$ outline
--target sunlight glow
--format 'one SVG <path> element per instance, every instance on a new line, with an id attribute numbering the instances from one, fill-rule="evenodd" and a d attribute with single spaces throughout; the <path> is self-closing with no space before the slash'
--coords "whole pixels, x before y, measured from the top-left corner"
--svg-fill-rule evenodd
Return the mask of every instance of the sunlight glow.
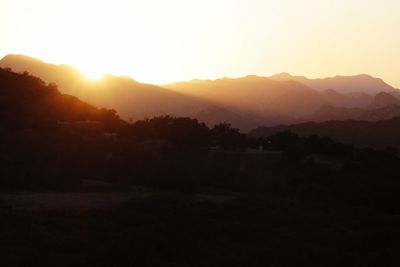
<path id="1" fill-rule="evenodd" d="M 0 0 L 0 57 L 10 53 L 27 55 L 58 64 L 69 64 L 77 67 L 90 78 L 97 78 L 105 73 L 130 76 L 139 81 L 151 83 L 162 83 L 199 78 L 237 77 L 250 74 L 265 75 L 284 72 L 314 77 L 368 73 L 400 87 L 400 51 L 399 17 L 400 0 L 283 0 L 279 1 L 265 0 L 113 0 L 84 1 L 80 0 Z"/>
<path id="2" fill-rule="evenodd" d="M 107 74 L 101 71 L 96 71 L 96 69 L 95 67 L 81 68 L 77 67 L 84 76 L 86 78 L 89 80 L 100 80 Z"/>

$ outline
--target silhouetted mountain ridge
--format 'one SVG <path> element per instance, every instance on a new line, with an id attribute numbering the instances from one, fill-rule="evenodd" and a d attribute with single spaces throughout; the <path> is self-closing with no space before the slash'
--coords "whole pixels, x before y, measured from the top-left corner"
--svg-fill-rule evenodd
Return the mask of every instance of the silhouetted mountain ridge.
<path id="1" fill-rule="evenodd" d="M 356 92 L 352 93 L 344 94 L 338 92 L 332 89 L 326 89 L 328 90 L 324 90 L 320 93 L 324 100 L 330 105 L 335 107 L 354 108 L 364 108 L 371 104 L 372 100 L 373 100 L 373 96 L 365 93 L 360 92 L 356 93 Z"/>
<path id="2" fill-rule="evenodd" d="M 388 93 L 382 92 L 374 96 L 371 101 L 369 105 L 363 108 L 351 108 L 341 107 L 329 105 L 324 106 L 317 110 L 308 120 L 311 121 L 316 121 L 318 122 L 330 120 L 358 120 L 373 121 L 386 120 L 395 117 L 400 116 L 400 100 Z"/>
<path id="3" fill-rule="evenodd" d="M 333 119 L 365 118 L 368 113 L 374 120 L 383 116 L 385 120 L 392 115 L 397 115 L 397 109 L 389 106 L 397 104 L 396 99 L 400 94 L 396 89 L 385 83 L 380 79 L 367 75 L 347 76 L 337 76 L 332 78 L 314 79 L 282 73 L 269 77 L 250 75 L 240 78 L 223 78 L 215 80 L 202 80 L 196 79 L 189 82 L 180 82 L 162 86 L 140 83 L 131 78 L 107 75 L 98 81 L 91 81 L 85 78 L 80 72 L 68 65 L 61 65 L 49 64 L 33 58 L 20 55 L 9 55 L 0 60 L 0 67 L 11 67 L 14 71 L 21 72 L 27 71 L 33 75 L 41 77 L 44 81 L 57 83 L 60 92 L 72 95 L 94 106 L 116 109 L 124 120 L 136 121 L 148 117 L 166 115 L 197 118 L 211 126 L 217 122 L 228 122 L 244 131 L 262 125 L 292 124 L 312 120 L 321 121 Z M 369 113 L 357 109 L 370 109 Z"/>
<path id="4" fill-rule="evenodd" d="M 58 65 L 46 63 L 40 60 L 25 56 L 19 55 L 9 55 L 0 60 L 0 67 L 10 67 L 13 71 L 22 72 L 27 71 L 32 74 L 40 77 L 47 82 L 52 82 L 57 84 L 60 91 L 77 97 L 93 105 L 100 107 L 113 108 L 126 120 L 134 121 L 149 117 L 164 115 L 179 116 L 184 117 L 188 116 L 195 117 L 210 106 L 216 106 L 213 102 L 208 101 L 176 92 L 154 85 L 141 83 L 134 80 L 129 77 L 123 77 L 111 75 L 105 75 L 100 81 L 91 81 L 87 79 L 77 70 L 67 65 Z M 236 115 L 232 119 L 227 118 L 227 112 L 223 117 L 232 123 L 237 122 Z M 204 122 L 211 126 L 215 119 Z M 209 117 L 217 118 L 221 115 L 217 113 Z M 251 125 L 248 130 L 256 125 Z"/>
<path id="5" fill-rule="evenodd" d="M 382 149 L 390 147 L 400 148 L 400 142 L 398 137 L 400 136 L 400 117 L 392 118 L 391 119 L 373 122 L 357 120 L 336 121 L 316 122 L 309 122 L 291 125 L 284 125 L 273 127 L 259 127 L 253 130 L 249 134 L 249 136 L 254 138 L 267 137 L 283 131 L 290 131 L 301 136 L 310 136 L 312 135 L 327 136 L 339 142 L 356 145 L 362 147 L 370 147 Z"/>
<path id="6" fill-rule="evenodd" d="M 234 79 L 230 78 L 211 80 L 197 80 L 193 82 L 184 82 L 165 85 L 166 88 L 182 93 L 211 101 L 235 111 L 244 112 L 251 112 L 265 117 L 280 116 L 296 117 L 311 113 L 324 104 L 324 102 L 316 91 L 298 82 L 292 81 L 278 82 L 265 77 L 251 75 L 241 78 Z"/>

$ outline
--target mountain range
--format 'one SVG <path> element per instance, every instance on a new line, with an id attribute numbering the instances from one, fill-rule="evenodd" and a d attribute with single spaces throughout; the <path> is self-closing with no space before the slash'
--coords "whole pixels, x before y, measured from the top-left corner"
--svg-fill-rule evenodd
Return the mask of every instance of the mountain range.
<path id="1" fill-rule="evenodd" d="M 369 75 L 365 74 L 350 76 L 338 76 L 319 79 L 311 79 L 301 76 L 294 76 L 287 73 L 279 73 L 268 78 L 278 81 L 288 81 L 290 80 L 299 82 L 314 89 L 318 91 L 322 91 L 330 89 L 342 94 L 360 93 L 360 92 L 372 95 L 376 94 L 380 92 L 393 92 L 397 89 L 389 85 L 379 78 L 375 78 Z"/>
<path id="2" fill-rule="evenodd" d="M 67 65 L 60 65 L 50 64 L 34 58 L 20 55 L 6 55 L 0 62 L 0 67 L 9 68 L 17 72 L 27 72 L 39 77 L 48 83 L 55 83 L 61 93 L 72 95 L 92 105 L 103 108 L 115 109 L 123 119 L 131 121 L 161 115 L 183 116 L 194 117 L 212 126 L 220 122 L 228 122 L 245 132 L 261 125 L 270 126 L 282 124 L 291 124 L 309 121 L 345 120 L 349 119 L 376 120 L 388 119 L 400 115 L 400 95 L 399 90 L 387 84 L 382 80 L 368 75 L 346 76 L 337 76 L 332 78 L 318 79 L 310 79 L 285 73 L 275 75 L 270 77 L 248 76 L 234 79 L 228 78 L 213 80 L 195 80 L 187 82 L 180 82 L 159 86 L 141 83 L 131 78 L 111 75 L 107 75 L 98 81 L 92 81 L 87 79 L 77 70 Z"/>

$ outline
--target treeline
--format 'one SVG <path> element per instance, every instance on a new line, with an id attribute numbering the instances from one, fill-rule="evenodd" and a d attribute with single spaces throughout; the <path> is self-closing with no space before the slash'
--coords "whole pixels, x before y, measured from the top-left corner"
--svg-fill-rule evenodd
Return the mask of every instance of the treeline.
<path id="1" fill-rule="evenodd" d="M 338 142 L 354 144 L 359 147 L 371 147 L 377 149 L 384 149 L 388 147 L 400 148 L 398 137 L 400 134 L 400 117 L 393 117 L 393 118 L 376 121 L 347 120 L 345 121 L 329 121 L 317 123 L 315 122 L 309 122 L 297 124 L 272 127 L 260 127 L 253 130 L 248 135 L 255 138 L 263 137 L 267 137 L 283 131 L 290 131 L 304 137 L 312 135 L 328 136 Z M 382 112 L 382 114 L 387 114 L 387 112 Z M 371 114 L 371 118 L 375 118 Z"/>
<path id="2" fill-rule="evenodd" d="M 241 149 L 245 148 L 247 139 L 246 135 L 240 133 L 238 129 L 232 128 L 230 124 L 226 123 L 219 124 L 210 129 L 204 123 L 200 123 L 197 119 L 187 118 L 180 118 L 172 117 L 167 115 L 138 121 L 132 125 L 126 127 L 123 136 L 127 138 L 132 138 L 137 141 L 160 139 L 168 141 L 175 146 L 179 148 L 208 148 L 211 146 L 217 146 L 226 149 Z"/>

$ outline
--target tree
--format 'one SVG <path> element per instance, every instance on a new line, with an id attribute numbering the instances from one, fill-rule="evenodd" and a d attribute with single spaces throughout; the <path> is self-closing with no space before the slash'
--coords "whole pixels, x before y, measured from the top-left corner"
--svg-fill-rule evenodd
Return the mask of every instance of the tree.
<path id="1" fill-rule="evenodd" d="M 215 125 L 211 131 L 212 137 L 215 145 L 218 145 L 225 149 L 239 149 L 244 147 L 246 142 L 246 136 L 240 133 L 238 129 L 234 128 L 231 127 L 231 124 L 225 122 Z"/>

